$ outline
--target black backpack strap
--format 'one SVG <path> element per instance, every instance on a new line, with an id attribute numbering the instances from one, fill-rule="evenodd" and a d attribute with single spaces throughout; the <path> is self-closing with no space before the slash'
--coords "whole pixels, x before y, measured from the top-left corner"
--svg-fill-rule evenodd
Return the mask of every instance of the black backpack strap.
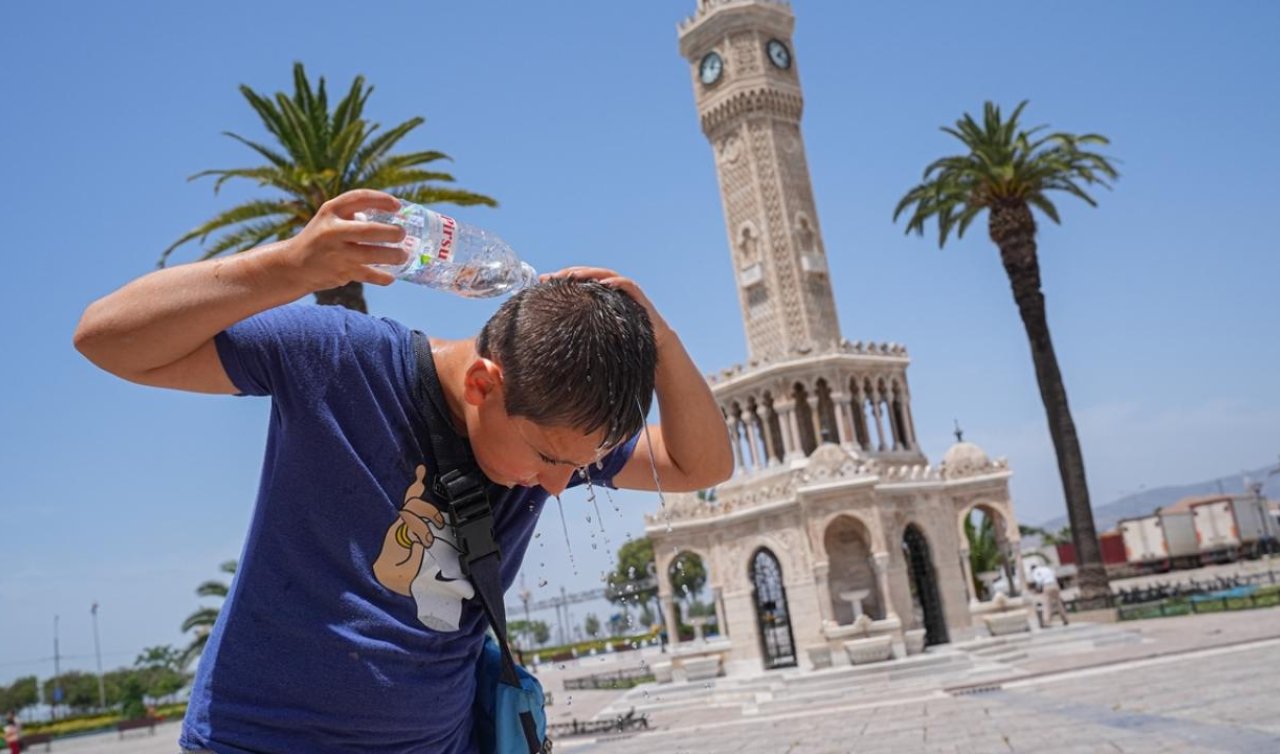
<path id="1" fill-rule="evenodd" d="M 494 531 L 494 519 L 487 491 L 491 483 L 475 464 L 469 449 L 451 430 L 446 405 L 442 404 L 443 396 L 434 395 L 433 386 L 439 384 L 428 338 L 416 330 L 412 335 L 417 368 L 417 396 L 424 418 L 434 417 L 446 426 L 421 426 L 418 431 L 420 446 L 431 446 L 438 469 L 432 485 L 435 493 L 446 503 L 460 551 L 459 565 L 474 587 L 486 616 L 496 635 L 501 652 L 503 681 L 516 688 L 521 686 L 507 639 L 505 610 L 500 570 L 501 554 Z"/>

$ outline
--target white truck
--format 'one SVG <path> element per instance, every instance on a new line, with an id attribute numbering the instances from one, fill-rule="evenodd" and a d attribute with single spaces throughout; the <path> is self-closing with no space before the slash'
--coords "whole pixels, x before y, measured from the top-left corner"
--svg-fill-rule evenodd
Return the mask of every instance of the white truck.
<path id="1" fill-rule="evenodd" d="M 1168 551 L 1159 515 L 1152 515 L 1123 519 L 1118 522 L 1117 527 L 1121 533 L 1127 562 L 1139 570 L 1166 570 L 1169 565 Z"/>
<path id="2" fill-rule="evenodd" d="M 1164 570 L 1183 564 L 1192 565 L 1198 564 L 1199 552 L 1192 515 L 1189 511 L 1160 510 L 1150 515 L 1123 519 L 1117 524 L 1123 539 L 1127 562 L 1139 571 Z"/>
<path id="3" fill-rule="evenodd" d="M 1266 534 L 1262 510 L 1256 498 L 1243 496 L 1224 496 L 1217 499 L 1200 502 L 1190 506 L 1200 551 L 1201 560 L 1205 562 L 1217 562 L 1236 559 L 1242 556 L 1255 556 Z"/>

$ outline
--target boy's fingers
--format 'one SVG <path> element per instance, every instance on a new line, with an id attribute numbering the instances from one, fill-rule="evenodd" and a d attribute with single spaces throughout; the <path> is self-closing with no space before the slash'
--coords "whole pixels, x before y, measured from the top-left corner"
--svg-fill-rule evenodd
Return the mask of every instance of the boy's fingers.
<path id="1" fill-rule="evenodd" d="M 383 192 L 370 189 L 356 189 L 342 194 L 328 202 L 333 212 L 340 218 L 351 220 L 356 212 L 369 209 L 393 212 L 400 208 L 400 201 L 395 197 Z"/>
<path id="2" fill-rule="evenodd" d="M 405 229 L 399 226 L 380 222 L 372 222 L 355 221 L 345 223 L 345 238 L 363 243 L 400 243 L 406 235 Z"/>
<path id="3" fill-rule="evenodd" d="M 364 266 L 352 279 L 353 281 L 382 286 L 388 286 L 395 282 L 396 278 L 393 274 L 372 267 Z"/>
<path id="4" fill-rule="evenodd" d="M 394 247 L 381 245 L 362 244 L 352 243 L 347 247 L 360 264 L 390 265 L 399 266 L 405 264 L 408 260 L 408 252 L 403 248 L 398 246 Z"/>
<path id="5" fill-rule="evenodd" d="M 558 278 L 569 278 L 600 281 L 607 278 L 619 276 L 617 272 L 606 268 L 583 266 L 573 266 L 541 276 L 543 280 Z"/>

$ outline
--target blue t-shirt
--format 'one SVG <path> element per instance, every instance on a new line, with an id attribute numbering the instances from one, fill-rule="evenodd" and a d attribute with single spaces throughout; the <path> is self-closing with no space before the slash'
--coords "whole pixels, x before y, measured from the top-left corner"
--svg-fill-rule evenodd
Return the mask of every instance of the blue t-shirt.
<path id="1" fill-rule="evenodd" d="M 398 323 L 334 307 L 289 305 L 249 318 L 215 337 L 220 360 L 236 388 L 244 394 L 272 396 L 272 410 L 258 497 L 238 571 L 200 661 L 180 741 L 183 749 L 208 749 L 221 754 L 256 752 L 473 752 L 472 729 L 475 666 L 487 624 L 472 586 L 461 574 L 451 527 L 429 488 L 434 474 L 432 449 L 420 447 L 415 429 L 440 413 L 416 400 L 418 372 L 410 331 Z M 518 488 L 492 495 L 504 590 L 513 583 L 548 493 L 543 488 Z M 592 483 L 609 485 L 634 449 L 635 437 L 591 469 Z"/>

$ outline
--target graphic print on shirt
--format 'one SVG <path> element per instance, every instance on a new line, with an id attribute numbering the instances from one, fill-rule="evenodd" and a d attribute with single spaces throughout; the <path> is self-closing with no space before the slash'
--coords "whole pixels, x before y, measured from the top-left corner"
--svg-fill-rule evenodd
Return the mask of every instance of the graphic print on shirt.
<path id="1" fill-rule="evenodd" d="M 446 515 L 425 498 L 427 468 L 419 464 L 415 471 L 415 479 L 405 492 L 403 507 L 388 529 L 380 553 L 373 565 L 374 576 L 379 583 L 397 594 L 414 597 L 419 620 L 428 628 L 438 631 L 458 631 L 463 601 L 474 597 L 474 588 L 462 574 L 458 556 L 459 550 L 452 527 Z"/>

